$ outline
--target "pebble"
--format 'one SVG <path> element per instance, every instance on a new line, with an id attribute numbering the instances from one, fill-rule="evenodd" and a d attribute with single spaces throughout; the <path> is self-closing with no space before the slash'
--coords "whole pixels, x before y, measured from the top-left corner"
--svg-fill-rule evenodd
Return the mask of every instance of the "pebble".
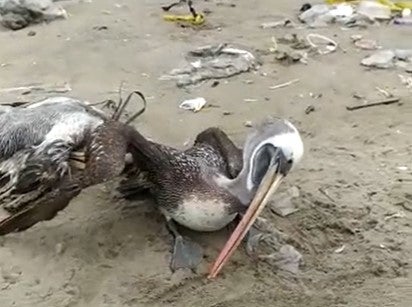
<path id="1" fill-rule="evenodd" d="M 55 252 L 57 255 L 61 255 L 63 253 L 64 249 L 63 244 L 61 243 L 57 243 L 59 244 L 56 244 L 55 248 Z"/>

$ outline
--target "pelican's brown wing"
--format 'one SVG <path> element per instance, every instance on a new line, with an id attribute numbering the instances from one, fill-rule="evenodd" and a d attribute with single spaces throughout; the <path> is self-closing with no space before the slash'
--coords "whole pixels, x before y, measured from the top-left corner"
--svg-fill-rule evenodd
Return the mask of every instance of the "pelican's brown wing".
<path id="1" fill-rule="evenodd" d="M 42 184 L 42 189 L 12 196 L 8 201 L 0 202 L 0 236 L 11 232 L 24 230 L 43 220 L 50 220 L 61 210 L 65 208 L 70 202 L 75 197 L 84 189 L 90 186 L 105 182 L 112 179 L 121 174 L 125 166 L 125 156 L 127 152 L 128 146 L 127 130 L 125 125 L 118 122 L 107 122 L 99 127 L 91 136 L 87 141 L 85 145 L 85 164 L 83 169 L 77 169 L 71 168 L 71 172 L 58 181 L 54 181 L 50 175 L 50 181 Z M 13 198 L 19 200 L 12 206 L 9 205 Z"/>
<path id="2" fill-rule="evenodd" d="M 0 207 L 0 235 L 4 235 L 13 232 L 23 231 L 41 221 L 49 220 L 55 217 L 58 212 L 66 207 L 74 197 L 76 197 L 81 191 L 80 185 L 82 180 L 74 180 L 73 178 L 65 177 L 56 188 L 50 191 L 40 195 L 36 198 L 22 206 L 17 210 L 13 212 L 2 207 Z"/>

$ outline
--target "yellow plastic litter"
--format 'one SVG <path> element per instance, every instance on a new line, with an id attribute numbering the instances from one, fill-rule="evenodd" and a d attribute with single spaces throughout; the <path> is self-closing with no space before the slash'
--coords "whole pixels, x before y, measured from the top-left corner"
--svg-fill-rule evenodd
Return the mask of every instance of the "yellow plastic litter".
<path id="1" fill-rule="evenodd" d="M 205 19 L 203 15 L 201 14 L 196 14 L 196 16 L 193 16 L 193 14 L 190 14 L 186 15 L 165 15 L 163 16 L 164 20 L 168 21 L 177 22 L 182 22 L 189 23 L 193 25 L 202 25 L 205 21 Z"/>

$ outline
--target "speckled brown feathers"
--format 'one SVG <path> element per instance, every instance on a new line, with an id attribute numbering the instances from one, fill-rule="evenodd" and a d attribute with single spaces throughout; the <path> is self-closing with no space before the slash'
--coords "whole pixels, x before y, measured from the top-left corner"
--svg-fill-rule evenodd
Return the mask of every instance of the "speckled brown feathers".
<path id="1" fill-rule="evenodd" d="M 230 208 L 237 211 L 238 200 L 232 195 L 223 190 L 214 182 L 213 177 L 217 174 L 221 174 L 230 178 L 236 177 L 242 169 L 242 151 L 236 147 L 224 132 L 217 128 L 209 128 L 198 135 L 193 146 L 183 151 L 170 147 L 148 141 L 142 136 L 138 134 L 133 137 L 134 146 L 131 150 L 138 168 L 129 170 L 125 179 L 120 182 L 118 190 L 122 196 L 128 199 L 134 199 L 142 193 L 148 192 L 156 199 L 158 204 L 165 210 L 174 210 L 186 198 L 193 196 L 199 196 L 203 199 L 220 199 L 224 202 L 234 205 Z"/>
<path id="2" fill-rule="evenodd" d="M 9 129 L 2 132 L 5 139 L 10 139 L 3 147 L 10 152 L 7 156 L 4 151 L 0 152 L 0 235 L 15 231 L 24 230 L 40 221 L 51 219 L 85 188 L 112 179 L 124 170 L 126 154 L 130 145 L 130 132 L 135 129 L 127 125 L 146 110 L 146 101 L 142 93 L 134 90 L 125 100 L 121 98 L 111 118 L 93 106 L 75 99 L 64 97 L 55 97 L 31 104 L 20 106 L 11 105 L 3 107 L 0 111 L 0 124 Z M 142 99 L 144 106 L 124 123 L 119 122 L 121 115 L 134 94 Z"/>
<path id="3" fill-rule="evenodd" d="M 15 192 L 7 199 L 0 200 L 0 235 L 16 231 L 21 231 L 26 229 L 43 220 L 48 220 L 52 218 L 69 204 L 71 200 L 79 194 L 81 190 L 90 186 L 108 181 L 121 173 L 125 166 L 125 157 L 129 143 L 128 137 L 130 132 L 133 128 L 119 122 L 109 121 L 100 126 L 93 132 L 84 145 L 85 159 L 85 169 L 71 168 L 69 173 L 56 182 L 56 178 L 50 176 L 47 182 L 43 181 L 40 189 L 35 189 L 21 193 Z M 14 207 L 10 206 L 13 202 L 19 205 Z"/>

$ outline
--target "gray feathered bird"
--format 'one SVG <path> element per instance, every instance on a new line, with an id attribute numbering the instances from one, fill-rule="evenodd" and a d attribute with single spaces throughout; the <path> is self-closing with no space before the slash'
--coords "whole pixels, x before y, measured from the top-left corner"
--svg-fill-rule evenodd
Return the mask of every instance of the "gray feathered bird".
<path id="1" fill-rule="evenodd" d="M 23 230 L 42 220 L 51 219 L 60 210 L 67 206 L 71 200 L 83 189 L 89 186 L 107 181 L 120 174 L 125 166 L 125 157 L 131 145 L 130 140 L 135 130 L 127 124 L 144 112 L 145 107 L 134 115 L 125 123 L 121 123 L 119 119 L 133 93 L 124 102 L 120 102 L 112 117 L 108 117 L 101 111 L 93 106 L 75 99 L 64 97 L 56 97 L 32 104 L 20 106 L 0 106 L 0 234 Z"/>

